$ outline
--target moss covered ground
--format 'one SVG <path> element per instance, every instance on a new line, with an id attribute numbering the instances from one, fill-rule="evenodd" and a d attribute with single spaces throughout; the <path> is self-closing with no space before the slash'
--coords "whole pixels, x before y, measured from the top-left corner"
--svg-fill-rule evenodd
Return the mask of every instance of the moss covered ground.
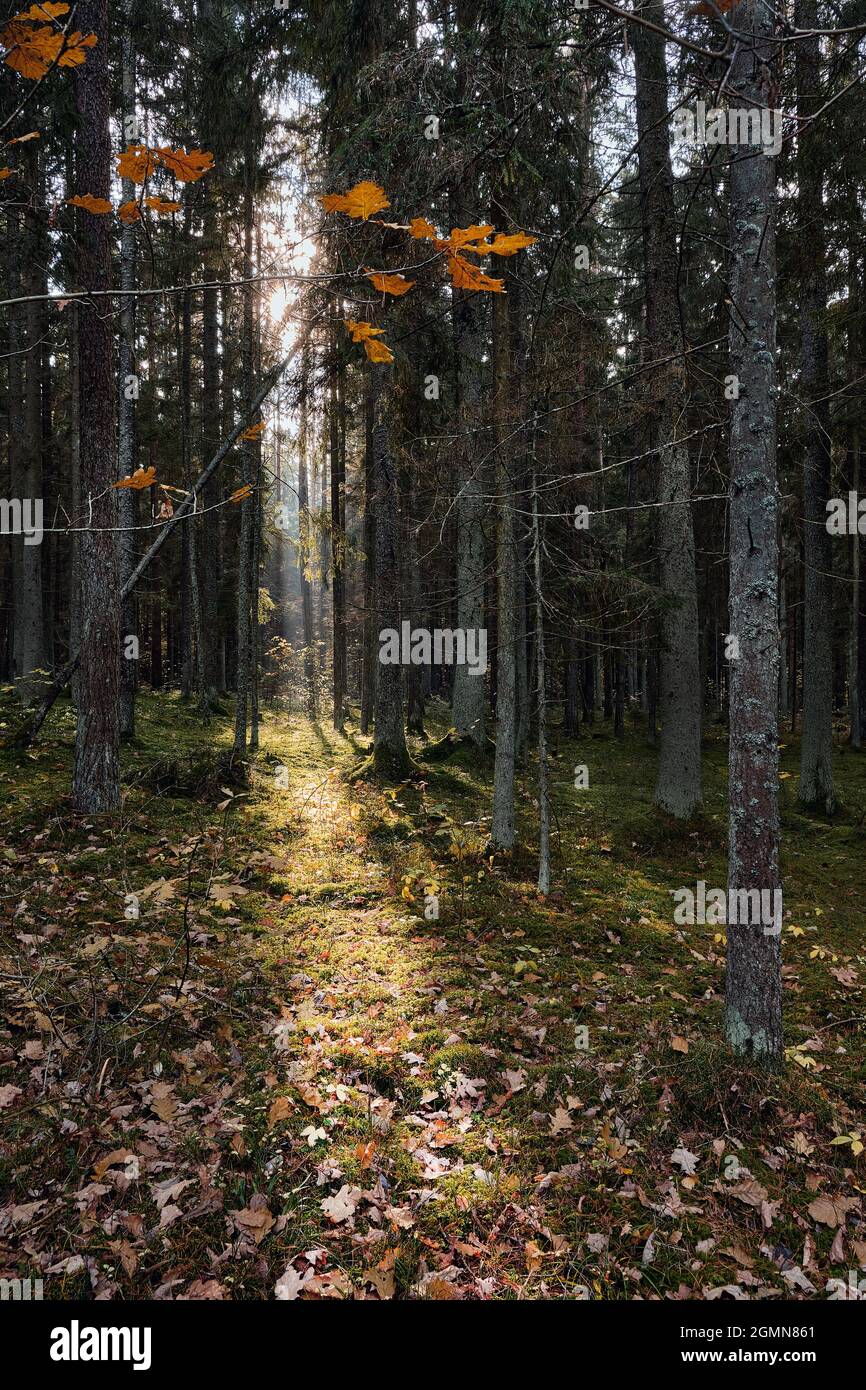
<path id="1" fill-rule="evenodd" d="M 603 724 L 570 741 L 553 729 L 553 892 L 544 900 L 535 893 L 537 817 L 532 761 L 519 773 L 519 852 L 506 859 L 487 850 L 493 762 L 459 746 L 449 758 L 425 760 L 425 742 L 411 741 L 419 772 L 395 787 L 349 776 L 370 749 L 351 718 L 343 733 L 274 708 L 265 711 L 261 749 L 244 781 L 226 771 L 230 718 L 202 722 L 176 696 L 141 696 L 136 740 L 124 748 L 124 806 L 118 818 L 77 818 L 68 799 L 75 715 L 61 704 L 33 750 L 1 752 L 0 1274 L 42 1274 L 53 1297 L 268 1298 L 826 1298 L 828 1280 L 866 1269 L 864 1130 L 863 871 L 866 840 L 866 757 L 838 744 L 837 773 L 844 809 L 831 821 L 803 813 L 796 804 L 797 740 L 782 747 L 786 1068 L 777 1073 L 744 1070 L 723 1047 L 724 940 L 718 927 L 674 925 L 673 888 L 726 882 L 726 746 L 721 727 L 706 732 L 704 817 L 682 828 L 651 807 L 656 752 L 636 726 L 620 740 Z M 588 766 L 589 788 L 574 790 L 575 765 Z"/>

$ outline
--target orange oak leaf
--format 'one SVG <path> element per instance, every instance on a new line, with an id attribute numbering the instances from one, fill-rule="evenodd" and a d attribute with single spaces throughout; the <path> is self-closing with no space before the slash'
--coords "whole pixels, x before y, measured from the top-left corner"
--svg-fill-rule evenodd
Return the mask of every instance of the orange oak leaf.
<path id="1" fill-rule="evenodd" d="M 7 52 L 4 58 L 5 64 L 29 80 L 37 80 L 45 75 L 63 46 L 63 35 L 48 24 L 37 29 L 27 22 L 13 19 L 0 33 L 0 43 Z"/>
<path id="2" fill-rule="evenodd" d="M 69 4 L 63 3 L 53 3 L 52 0 L 47 0 L 47 3 L 38 3 L 31 5 L 30 9 L 20 13 L 14 17 L 16 20 L 40 22 L 49 19 L 55 18 L 68 12 L 70 8 Z"/>
<path id="3" fill-rule="evenodd" d="M 36 130 L 10 140 L 6 143 L 10 146 L 27 142 L 31 140 L 41 138 L 41 133 L 37 130 Z"/>
<path id="4" fill-rule="evenodd" d="M 58 59 L 58 66 L 63 67 L 79 66 L 86 61 L 86 49 L 93 47 L 98 41 L 95 33 L 84 35 L 79 31 L 67 36 L 65 46 Z"/>
<path id="5" fill-rule="evenodd" d="M 464 260 L 461 256 L 449 255 L 448 260 L 448 266 L 454 287 L 471 291 L 487 291 L 497 293 L 504 293 L 504 282 L 486 275 L 480 268 Z"/>
<path id="6" fill-rule="evenodd" d="M 179 182 L 195 182 L 213 167 L 213 154 L 199 149 L 194 149 L 187 152 L 182 148 L 173 151 L 170 147 L 159 147 L 155 152 L 161 164 L 172 172 Z"/>
<path id="7" fill-rule="evenodd" d="M 182 207 L 182 203 L 163 200 L 156 196 L 152 196 L 145 199 L 145 205 L 159 214 L 168 214 L 180 211 Z"/>
<path id="8" fill-rule="evenodd" d="M 495 229 L 491 223 L 481 225 L 473 225 L 465 229 L 453 228 L 449 240 L 451 249 L 456 252 L 469 242 L 483 241 Z"/>
<path id="9" fill-rule="evenodd" d="M 351 334 L 353 343 L 358 343 L 384 333 L 384 329 L 376 327 L 369 323 L 364 321 L 344 320 L 345 325 Z"/>
<path id="10" fill-rule="evenodd" d="M 116 489 L 124 489 L 141 490 L 156 484 L 156 468 L 152 466 L 146 469 L 140 467 L 131 475 L 116 482 L 112 486 Z"/>
<path id="11" fill-rule="evenodd" d="M 94 215 L 104 215 L 113 211 L 113 205 L 108 201 L 89 194 L 76 195 L 66 200 L 68 204 L 79 207 Z"/>
<path id="12" fill-rule="evenodd" d="M 413 286 L 415 282 L 407 279 L 400 274 L 392 274 L 367 271 L 366 274 L 376 288 L 382 292 L 397 296 L 401 296 L 407 293 Z"/>
<path id="13" fill-rule="evenodd" d="M 537 238 L 520 231 L 512 234 L 498 234 L 487 244 L 490 252 L 502 256 L 510 256 L 536 242 Z"/>
<path id="14" fill-rule="evenodd" d="M 126 225 L 130 225 L 141 220 L 141 212 L 137 202 L 133 199 L 121 205 L 118 209 L 118 214 L 121 222 Z"/>
<path id="15" fill-rule="evenodd" d="M 394 359 L 393 353 L 386 344 L 375 339 L 365 339 L 364 344 L 365 351 L 369 360 L 375 363 L 391 363 Z"/>
<path id="16" fill-rule="evenodd" d="M 96 34 L 83 35 L 79 30 L 67 36 L 50 24 L 34 27 L 32 21 L 19 19 L 10 22 L 0 33 L 0 43 L 7 51 L 4 62 L 29 80 L 36 80 L 46 75 L 53 64 L 64 67 L 81 65 L 86 59 L 86 50 L 97 43 Z"/>
<path id="17" fill-rule="evenodd" d="M 117 171 L 122 178 L 128 179 L 137 184 L 142 184 L 146 177 L 150 175 L 157 166 L 156 153 L 140 143 L 129 146 L 124 152 L 117 156 Z"/>
<path id="18" fill-rule="evenodd" d="M 382 187 L 371 181 L 361 181 L 345 194 L 331 194 L 319 195 L 325 212 L 344 212 L 350 217 L 366 221 L 375 213 L 389 207 L 390 203 Z"/>
<path id="19" fill-rule="evenodd" d="M 0 169 L 0 181 L 4 180 L 10 177 L 13 171 L 8 166 Z"/>
<path id="20" fill-rule="evenodd" d="M 415 217 L 409 225 L 409 231 L 411 236 L 415 239 L 428 239 L 437 240 L 439 235 L 436 229 L 432 224 L 422 217 Z"/>
<path id="21" fill-rule="evenodd" d="M 258 439 L 265 429 L 265 424 L 263 420 L 248 427 L 239 437 L 241 440 L 250 441 L 254 441 Z"/>
<path id="22" fill-rule="evenodd" d="M 236 504 L 244 500 L 252 495 L 253 491 L 252 485 L 248 483 L 243 485 L 239 488 L 229 497 L 228 502 L 231 504 Z"/>

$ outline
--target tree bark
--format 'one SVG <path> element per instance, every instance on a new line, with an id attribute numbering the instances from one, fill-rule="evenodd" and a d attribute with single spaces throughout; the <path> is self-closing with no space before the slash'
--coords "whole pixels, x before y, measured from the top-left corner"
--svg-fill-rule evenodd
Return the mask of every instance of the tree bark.
<path id="1" fill-rule="evenodd" d="M 314 551 L 314 546 L 309 505 L 307 460 L 308 444 L 309 351 L 305 350 L 303 359 L 298 454 L 298 500 L 299 508 L 298 572 L 302 603 L 303 636 L 304 648 L 303 660 L 308 714 L 313 719 L 317 714 L 315 639 L 313 620 L 312 593 L 308 570 Z"/>
<path id="2" fill-rule="evenodd" d="M 370 369 L 372 377 L 374 458 L 376 475 L 376 604 L 377 628 L 400 631 L 400 577 L 398 485 L 388 440 L 386 400 L 383 377 L 384 367 L 373 364 Z M 402 703 L 402 670 L 399 664 L 380 664 L 377 671 L 373 763 L 377 775 L 391 780 L 408 776 L 411 765 L 405 738 Z"/>
<path id="3" fill-rule="evenodd" d="M 778 782 L 778 538 L 779 508 L 776 463 L 776 171 L 774 158 L 747 145 L 732 149 L 730 188 L 731 302 L 730 353 L 739 389 L 732 406 L 730 446 L 730 631 L 739 641 L 740 658 L 730 661 L 729 828 L 729 893 L 741 890 L 780 890 Z M 734 1052 L 772 1065 L 782 1059 L 780 936 L 774 927 L 729 923 L 727 932 L 726 1033 Z M 774 12 L 767 0 L 743 0 L 730 15 L 735 28 L 753 35 L 754 53 L 745 44 L 738 49 L 731 70 L 731 105 L 758 112 L 768 101 L 768 65 L 775 58 Z"/>
<path id="4" fill-rule="evenodd" d="M 80 486 L 87 527 L 80 540 L 81 630 L 79 701 L 73 780 L 73 801 L 82 814 L 113 810 L 120 804 L 119 759 L 120 610 L 116 542 L 116 494 L 111 485 L 115 480 L 114 387 L 112 322 L 98 301 L 79 303 L 80 411 Z M 78 192 L 105 199 L 109 196 L 111 169 L 108 62 L 108 0 L 82 0 L 76 11 L 76 22 L 85 33 L 95 32 L 99 40 L 74 75 L 78 125 Z M 106 218 L 78 211 L 79 281 L 87 289 L 100 290 L 111 287 L 110 226 Z"/>
<path id="5" fill-rule="evenodd" d="M 237 665 L 234 754 L 244 756 L 247 746 L 247 725 L 250 690 L 252 646 L 251 606 L 253 599 L 250 582 L 254 540 L 253 534 L 255 497 L 256 463 L 253 441 L 244 441 L 242 447 L 243 480 L 254 492 L 241 502 L 241 522 L 239 544 L 237 600 Z M 244 268 L 242 362 L 244 401 L 248 406 L 252 391 L 253 369 L 254 289 L 250 282 L 252 273 L 253 203 L 251 157 L 249 150 L 246 159 L 246 173 L 244 203 Z"/>
<path id="6" fill-rule="evenodd" d="M 374 447 L 372 377 L 368 372 L 365 384 L 364 407 L 365 444 L 364 449 L 364 510 L 363 533 L 364 561 L 364 600 L 361 709 L 360 732 L 366 735 L 373 719 L 377 672 L 376 635 L 374 623 L 375 589 L 375 507 L 376 475 Z"/>
<path id="7" fill-rule="evenodd" d="M 686 384 L 682 348 L 677 291 L 677 252 L 674 196 L 667 121 L 668 89 L 663 36 L 640 24 L 633 26 L 635 64 L 648 352 L 650 360 L 671 359 L 650 373 L 651 402 L 659 452 L 659 506 L 657 510 L 660 585 L 663 598 L 658 698 L 661 722 L 655 804 L 681 820 L 693 816 L 701 807 L 701 690 L 699 674 L 699 641 L 689 458 L 686 444 L 677 443 L 686 411 Z M 664 26 L 664 12 L 661 0 L 647 0 L 638 7 L 642 17 Z"/>
<path id="8" fill-rule="evenodd" d="M 507 443 L 509 415 L 508 404 L 511 381 L 509 308 L 505 296 L 495 295 L 493 307 L 493 328 L 495 391 L 493 403 L 496 456 L 496 489 L 498 508 L 497 544 L 497 606 L 498 618 L 496 708 L 496 735 L 491 840 L 496 849 L 512 850 L 516 839 L 514 797 L 517 725 L 517 575 L 513 486 L 510 467 L 511 453 Z"/>
<path id="9" fill-rule="evenodd" d="M 548 778 L 545 639 L 544 620 L 542 543 L 539 523 L 536 475 L 533 471 L 532 486 L 533 566 L 536 616 L 536 668 L 537 678 L 539 840 L 539 867 L 537 885 L 538 893 L 546 896 L 550 889 L 550 808 Z"/>
<path id="10" fill-rule="evenodd" d="M 485 559 L 482 488 L 478 426 L 483 394 L 483 358 L 485 347 L 485 295 L 454 288 L 452 295 L 458 406 L 456 548 L 457 626 L 465 631 L 480 630 L 484 624 Z M 464 663 L 455 666 L 451 716 L 457 733 L 472 740 L 479 747 L 485 743 L 485 682 Z M 463 170 L 453 191 L 452 206 L 456 226 L 472 224 L 478 196 L 477 168 L 470 162 Z M 456 0 L 458 41 L 462 46 L 468 42 L 477 21 L 476 8 L 467 0 Z M 470 84 L 469 59 L 462 51 L 458 60 L 458 105 L 465 100 Z"/>
<path id="11" fill-rule="evenodd" d="M 823 171 L 825 155 L 819 125 L 808 125 L 809 116 L 825 99 L 820 87 L 820 40 L 817 34 L 796 43 L 797 114 L 799 119 L 797 153 L 799 243 L 802 251 L 801 334 L 801 384 L 806 431 L 803 485 L 804 527 L 804 607 L 802 725 L 799 801 L 832 815 L 836 805 L 832 763 L 833 674 L 831 606 L 832 539 L 826 528 L 826 504 L 831 492 L 831 447 L 828 378 L 826 235 L 823 202 Z M 795 23 L 800 30 L 817 29 L 817 0 L 795 0 Z"/>
<path id="12" fill-rule="evenodd" d="M 121 478 L 130 476 L 135 470 L 135 406 L 138 395 L 135 346 L 136 320 L 135 297 L 120 300 L 119 327 L 118 473 Z M 120 695 L 120 732 L 122 738 L 131 739 L 135 731 L 135 700 L 138 660 L 127 655 L 127 639 L 137 638 L 137 606 L 135 596 L 130 594 L 121 607 L 121 635 L 123 644 Z M 135 120 L 135 53 L 133 24 L 133 0 L 123 0 L 122 64 L 122 124 L 124 128 L 124 145 L 133 139 L 132 132 Z M 120 583 L 125 584 L 135 565 L 135 529 L 138 493 L 131 489 L 120 490 L 118 501 L 118 560 Z M 136 228 L 134 224 L 123 224 L 121 228 L 120 282 L 122 290 L 134 290 L 136 285 Z M 121 185 L 123 203 L 136 199 L 136 187 L 131 179 L 123 179 Z"/>
<path id="13" fill-rule="evenodd" d="M 40 305 L 34 301 L 22 306 L 10 305 L 10 351 L 20 355 L 10 358 L 10 492 L 23 505 L 43 504 L 41 405 L 42 356 L 40 346 Z M 21 703 L 28 708 L 37 696 L 45 673 L 42 568 L 41 545 L 25 544 L 24 535 L 11 536 L 13 587 L 13 676 Z M 38 203 L 38 154 L 34 146 L 25 146 L 24 175 L 26 186 L 20 193 L 27 203 L 19 239 L 13 234 L 9 252 L 24 268 L 22 292 L 33 295 L 44 291 Z M 17 266 L 10 271 L 10 280 L 17 277 Z"/>
<path id="14" fill-rule="evenodd" d="M 345 717 L 344 705 L 345 699 L 346 650 L 344 573 L 345 557 L 345 524 L 343 504 L 344 482 L 341 469 L 341 450 L 338 378 L 341 369 L 338 362 L 335 335 L 331 335 L 330 347 L 332 358 L 329 370 L 328 412 L 331 504 L 331 550 L 333 567 L 332 588 L 332 694 L 333 698 L 332 717 L 333 727 L 341 732 Z"/>

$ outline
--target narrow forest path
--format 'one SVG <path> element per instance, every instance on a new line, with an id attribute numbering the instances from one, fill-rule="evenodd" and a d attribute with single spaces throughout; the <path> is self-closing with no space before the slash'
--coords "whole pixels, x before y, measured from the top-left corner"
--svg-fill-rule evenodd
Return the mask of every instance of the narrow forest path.
<path id="1" fill-rule="evenodd" d="M 176 699 L 142 699 L 137 744 L 126 752 L 124 828 L 68 816 L 69 710 L 31 754 L 3 754 L 0 783 L 26 787 L 22 813 L 4 837 L 6 863 L 33 887 L 22 902 L 4 890 L 5 1029 L 0 1094 L 25 1163 L 4 1173 L 12 1198 L 0 1211 L 0 1251 L 12 1265 L 22 1252 L 69 1294 L 222 1297 L 666 1297 L 736 1285 L 764 1297 L 797 1291 L 795 1268 L 814 1283 L 863 1248 L 860 1192 L 850 1148 L 832 1141 L 863 1123 L 848 1102 L 864 1065 L 856 872 L 860 828 L 787 816 L 786 996 L 792 1062 L 783 1078 L 743 1075 L 719 1046 L 723 960 L 717 929 L 672 925 L 670 883 L 724 882 L 722 746 L 708 750 L 708 817 L 682 832 L 650 812 L 654 752 L 637 737 L 564 743 L 552 763 L 556 813 L 555 891 L 544 901 L 534 891 L 535 858 L 528 850 L 507 866 L 484 853 L 491 768 L 458 754 L 439 764 L 416 748 L 423 774 L 396 789 L 346 779 L 367 741 L 269 710 L 248 789 L 220 785 L 213 754 L 231 745 L 228 720 L 204 729 Z M 523 844 L 534 843 L 531 768 L 520 795 Z M 581 758 L 592 766 L 590 793 L 573 791 L 573 764 Z M 191 764 L 164 759 L 167 730 Z M 132 894 L 139 914 L 122 919 Z M 90 1177 L 69 1187 L 70 1170 Z"/>

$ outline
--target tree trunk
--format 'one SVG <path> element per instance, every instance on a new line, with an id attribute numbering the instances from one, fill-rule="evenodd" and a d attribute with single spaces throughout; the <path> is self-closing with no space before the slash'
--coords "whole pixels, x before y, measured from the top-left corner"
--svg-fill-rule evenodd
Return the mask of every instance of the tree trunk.
<path id="1" fill-rule="evenodd" d="M 200 696 L 203 707 L 214 709 L 221 687 L 220 670 L 220 631 L 218 602 L 220 582 L 220 536 L 219 485 L 215 476 L 204 490 L 201 521 L 196 524 L 200 543 L 197 547 L 201 616 L 203 682 Z M 201 439 L 204 460 L 213 456 L 225 431 L 221 431 L 220 408 L 220 369 L 218 348 L 219 290 L 213 288 L 202 291 L 202 397 Z M 202 229 L 204 279 L 207 284 L 216 281 L 219 271 L 219 246 L 214 173 L 201 183 L 201 196 L 204 200 Z M 221 52 L 216 36 L 206 49 L 205 81 L 217 76 Z M 202 121 L 202 149 L 213 151 L 216 142 L 210 127 L 211 105 L 208 101 Z M 206 35 L 210 34 L 214 16 L 211 0 L 200 0 L 199 11 Z"/>
<path id="2" fill-rule="evenodd" d="M 135 344 L 136 322 L 135 298 L 131 295 L 120 301 L 119 326 L 118 477 L 129 477 L 135 470 L 135 406 L 138 396 Z M 120 698 L 120 732 L 123 739 L 133 738 L 135 730 L 135 698 L 139 655 L 132 656 L 127 645 L 130 638 L 137 639 L 137 601 L 131 593 L 121 607 L 122 652 Z M 124 0 L 122 47 L 122 121 L 125 139 L 135 140 L 135 54 L 133 24 L 133 0 Z M 126 583 L 135 565 L 135 530 L 138 492 L 123 488 L 118 496 L 118 555 L 120 584 Z M 122 289 L 133 291 L 136 284 L 136 226 L 124 223 L 121 228 L 120 276 Z M 123 178 L 121 185 L 124 204 L 136 198 L 136 188 L 132 180 Z"/>
<path id="3" fill-rule="evenodd" d="M 413 631 L 421 623 L 420 573 L 417 553 L 414 511 L 414 491 L 410 466 L 401 470 L 401 484 L 404 528 L 403 535 L 404 550 L 403 557 L 407 615 Z M 406 684 L 406 732 L 419 736 L 424 736 L 423 667 L 413 663 L 408 666 Z"/>
<path id="4" fill-rule="evenodd" d="M 115 481 L 114 390 L 112 321 L 99 301 L 79 303 L 80 398 L 80 486 L 87 527 L 80 540 L 81 628 L 79 699 L 72 795 L 77 811 L 96 814 L 119 806 L 119 758 L 120 612 L 116 540 L 116 493 L 110 485 Z M 78 123 L 78 192 L 105 199 L 109 196 L 111 169 L 108 62 L 108 0 L 81 0 L 76 10 L 76 23 L 84 33 L 96 32 L 98 41 L 74 75 Z M 100 290 L 111 287 L 110 225 L 106 218 L 78 211 L 79 281 L 89 289 Z"/>
<path id="5" fill-rule="evenodd" d="M 660 584 L 663 598 L 658 699 L 661 723 L 655 804 L 681 820 L 691 817 L 701 807 L 701 710 L 696 579 L 688 448 L 675 438 L 682 433 L 686 406 L 686 383 L 682 349 L 677 290 L 677 250 L 673 184 L 667 124 L 668 93 L 664 37 L 640 24 L 633 26 L 635 64 L 648 352 L 651 360 L 672 359 L 651 372 L 650 385 L 659 454 L 659 504 L 657 514 Z M 664 11 L 660 0 L 648 0 L 638 8 L 644 17 L 664 26 Z"/>
<path id="6" fill-rule="evenodd" d="M 373 425 L 374 456 L 376 475 L 376 612 L 378 630 L 390 629 L 400 633 L 400 572 L 398 494 L 397 480 L 388 442 L 386 406 L 382 366 L 372 365 Z M 394 780 L 407 776 L 412 768 L 405 739 L 402 703 L 402 670 L 400 664 L 380 664 L 377 672 L 373 760 L 376 774 Z"/>
<path id="7" fill-rule="evenodd" d="M 244 483 L 254 491 L 241 502 L 241 522 L 239 544 L 237 600 L 237 666 L 234 753 L 243 757 L 247 747 L 247 725 L 250 690 L 252 651 L 251 605 L 253 601 L 250 582 L 254 540 L 254 522 L 256 463 L 254 441 L 243 441 L 241 454 Z M 247 150 L 244 207 L 244 269 L 242 357 L 243 387 L 245 408 L 251 401 L 253 377 L 254 289 L 252 283 L 253 205 L 251 153 Z"/>
<path id="8" fill-rule="evenodd" d="M 483 398 L 483 359 L 485 348 L 485 295 L 455 288 L 452 293 L 458 408 L 456 550 L 457 625 L 459 629 L 480 631 L 484 623 L 484 595 L 485 569 L 482 482 L 479 472 L 483 451 L 479 446 L 478 426 Z M 452 721 L 457 732 L 481 747 L 485 741 L 485 682 L 464 663 L 455 666 L 452 702 Z M 465 165 L 453 193 L 452 206 L 456 226 L 472 224 L 478 196 L 478 171 L 472 162 Z M 466 43 L 477 22 L 476 9 L 466 0 L 457 0 L 456 14 L 459 43 Z M 464 100 L 469 84 L 468 59 L 461 54 L 458 63 L 458 105 Z"/>
<path id="9" fill-rule="evenodd" d="M 368 733 L 373 717 L 375 698 L 377 667 L 376 633 L 374 623 L 375 584 L 375 507 L 376 475 L 374 449 L 372 375 L 367 373 L 364 400 L 365 443 L 364 462 L 364 510 L 363 533 L 364 561 L 364 608 L 363 631 L 361 711 L 360 730 L 363 735 Z"/>
<path id="10" fill-rule="evenodd" d="M 495 295 L 493 307 L 493 324 L 495 391 L 493 404 L 496 439 L 496 491 L 498 502 L 497 552 L 497 600 L 498 622 L 496 706 L 496 735 L 491 840 L 497 849 L 511 850 L 515 842 L 514 792 L 517 725 L 517 579 L 513 487 L 509 465 L 512 451 L 508 446 L 510 371 L 510 331 L 508 303 L 504 295 Z"/>
<path id="11" fill-rule="evenodd" d="M 67 323 L 70 418 L 70 459 L 72 515 L 75 527 L 71 539 L 69 617 L 69 634 L 70 654 L 81 649 L 81 572 L 80 568 L 81 540 L 80 528 L 82 515 L 80 465 L 80 392 L 79 313 L 78 304 L 69 304 Z M 78 707 L 79 667 L 71 680 L 71 695 L 74 705 Z"/>
<path id="12" fill-rule="evenodd" d="M 18 440 L 10 449 L 11 495 L 25 505 L 43 504 L 41 405 L 42 356 L 40 343 L 41 315 L 38 301 L 10 308 L 10 340 L 13 336 L 12 323 L 17 319 L 16 348 L 11 350 L 25 353 L 13 366 L 10 357 L 10 428 L 14 428 L 13 387 L 17 396 L 20 419 Z M 13 564 L 13 674 L 20 699 L 26 708 L 34 701 L 44 680 L 46 662 L 43 638 L 44 628 L 41 544 L 26 543 L 24 534 L 11 537 Z M 34 145 L 25 145 L 24 170 L 26 207 L 22 234 L 17 244 L 13 238 L 11 252 L 24 268 L 22 291 L 33 296 L 45 290 L 40 266 L 44 263 L 39 222 L 38 155 Z"/>
<path id="13" fill-rule="evenodd" d="M 740 387 L 732 406 L 730 449 L 730 631 L 739 641 L 739 658 L 730 661 L 729 830 L 729 894 L 744 890 L 780 891 L 778 781 L 778 494 L 776 464 L 776 173 L 774 157 L 747 146 L 733 148 L 730 179 L 731 300 L 737 311 L 731 316 L 730 343 L 732 367 Z M 729 924 L 727 929 L 726 1034 L 734 1052 L 769 1063 L 779 1063 L 782 1053 L 780 926 Z M 730 105 L 759 112 L 768 102 L 766 67 L 775 57 L 773 10 L 767 0 L 743 0 L 730 16 L 735 28 L 754 35 L 754 53 L 743 44 L 732 61 Z"/>
<path id="14" fill-rule="evenodd" d="M 539 866 L 537 888 L 539 893 L 546 896 L 550 889 L 550 811 L 548 777 L 545 643 L 544 626 L 542 547 L 538 513 L 537 484 L 536 475 L 533 471 L 532 486 L 533 565 L 536 617 L 536 649 L 538 740 L 539 857 Z"/>
<path id="15" fill-rule="evenodd" d="M 801 298 L 801 384 L 807 437 L 804 458 L 804 609 L 802 725 L 799 801 L 831 815 L 836 806 L 832 764 L 832 637 L 831 604 L 832 541 L 826 527 L 826 505 L 831 489 L 831 451 L 828 379 L 826 236 L 823 203 L 823 170 L 825 157 L 819 124 L 803 124 L 825 99 L 820 87 L 820 39 L 818 33 L 795 44 L 798 122 L 797 157 L 799 241 L 803 271 Z M 795 23 L 799 29 L 817 29 L 817 0 L 795 0 Z"/>
<path id="16" fill-rule="evenodd" d="M 298 566 L 302 608 L 304 654 L 303 659 L 305 679 L 307 709 L 310 717 L 315 719 L 317 711 L 316 670 L 311 583 L 308 576 L 308 568 L 314 553 L 314 547 L 309 506 L 307 465 L 308 437 L 309 352 L 305 350 L 303 359 L 299 438 L 298 443 L 298 499 L 299 521 Z"/>
<path id="17" fill-rule="evenodd" d="M 338 377 L 340 369 L 338 364 L 336 343 L 333 334 L 330 346 L 332 359 L 329 370 L 329 387 L 328 410 L 331 502 L 331 549 L 333 564 L 332 595 L 332 641 L 333 645 L 332 684 L 333 705 L 332 712 L 333 727 L 340 732 L 344 724 L 345 679 L 346 663 L 345 601 L 344 588 L 345 539 L 343 504 L 343 480 L 341 474 L 341 461 Z"/>

